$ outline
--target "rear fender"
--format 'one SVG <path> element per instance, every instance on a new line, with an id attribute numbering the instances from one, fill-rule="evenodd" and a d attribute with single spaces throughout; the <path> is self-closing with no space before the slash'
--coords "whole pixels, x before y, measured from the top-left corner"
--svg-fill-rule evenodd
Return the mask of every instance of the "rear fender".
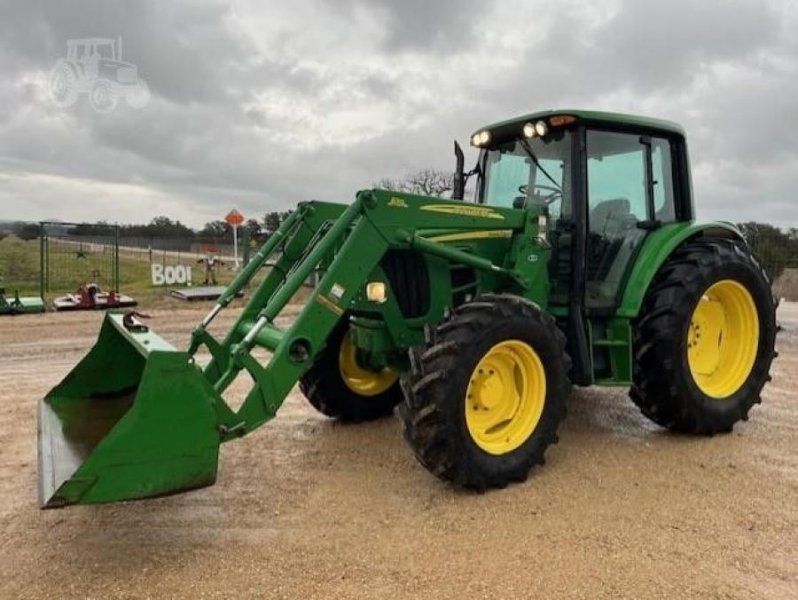
<path id="1" fill-rule="evenodd" d="M 636 318 L 640 310 L 648 288 L 659 269 L 668 259 L 675 249 L 691 239 L 698 237 L 710 237 L 743 240 L 742 234 L 732 223 L 724 222 L 697 223 L 691 222 L 665 225 L 648 235 L 627 280 L 622 300 L 617 312 L 618 317 Z"/>

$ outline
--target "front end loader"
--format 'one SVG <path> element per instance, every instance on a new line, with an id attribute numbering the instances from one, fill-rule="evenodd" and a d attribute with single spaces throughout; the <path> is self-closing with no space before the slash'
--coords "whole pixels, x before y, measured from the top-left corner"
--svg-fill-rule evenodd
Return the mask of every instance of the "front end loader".
<path id="1" fill-rule="evenodd" d="M 471 143 L 479 149 L 474 202 L 462 201 L 465 179 L 460 148 L 454 197 L 448 200 L 382 190 L 362 190 L 350 206 L 315 201 L 300 204 L 236 277 L 193 333 L 187 350 L 177 350 L 155 334 L 132 313 L 107 313 L 96 346 L 39 404 L 40 502 L 44 508 L 151 497 L 199 488 L 214 483 L 220 444 L 242 437 L 271 419 L 296 383 L 313 406 L 328 416 L 352 422 L 390 415 L 399 404 L 406 439 L 420 463 L 438 477 L 464 487 L 485 489 L 523 480 L 557 438 L 571 384 L 631 386 L 631 397 L 649 418 L 674 431 L 709 434 L 727 431 L 758 401 L 774 352 L 775 306 L 767 277 L 733 226 L 723 223 L 695 224 L 684 135 L 678 125 L 653 119 L 584 111 L 556 111 L 503 122 L 475 132 Z M 267 274 L 224 339 L 211 337 L 207 327 L 262 268 Z M 315 273 L 321 279 L 290 326 L 278 328 L 277 319 L 302 285 Z M 225 398 L 230 384 L 242 375 L 252 386 L 237 410 Z M 272 352 L 264 365 L 251 354 L 256 346 Z M 205 347 L 212 359 L 203 367 L 194 358 Z"/>

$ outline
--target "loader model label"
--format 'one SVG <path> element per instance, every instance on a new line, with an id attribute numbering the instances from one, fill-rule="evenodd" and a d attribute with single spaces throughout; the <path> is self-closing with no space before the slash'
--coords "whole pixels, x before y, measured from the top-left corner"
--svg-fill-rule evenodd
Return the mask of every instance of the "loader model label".
<path id="1" fill-rule="evenodd" d="M 153 263 L 151 267 L 152 285 L 157 286 L 179 284 L 190 284 L 192 280 L 191 266 L 177 265 L 170 265 L 166 266 L 161 264 Z"/>
<path id="2" fill-rule="evenodd" d="M 433 205 L 420 206 L 421 210 L 461 216 L 465 216 L 503 220 L 504 216 L 489 208 L 476 206 L 455 205 L 445 204 L 437 204 Z"/>

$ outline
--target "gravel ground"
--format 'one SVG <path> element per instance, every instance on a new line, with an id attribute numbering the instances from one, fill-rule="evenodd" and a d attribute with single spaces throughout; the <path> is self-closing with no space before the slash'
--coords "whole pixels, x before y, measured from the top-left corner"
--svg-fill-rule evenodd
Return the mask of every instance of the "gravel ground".
<path id="1" fill-rule="evenodd" d="M 403 442 L 398 418 L 357 426 L 339 425 L 315 413 L 295 390 L 276 419 L 250 436 L 222 447 L 219 479 L 214 487 L 157 500 L 43 511 L 37 509 L 35 402 L 63 377 L 94 342 L 102 315 L 90 313 L 0 317 L 0 597 L 5 598 L 385 598 L 752 598 L 798 598 L 798 305 L 784 305 L 779 318 L 786 330 L 779 336 L 779 356 L 761 406 L 731 434 L 710 439 L 669 435 L 644 419 L 622 391 L 592 388 L 573 392 L 569 416 L 546 464 L 524 484 L 485 494 L 464 493 L 439 482 L 418 465 Z M 154 313 L 151 327 L 180 347 L 201 312 L 182 308 Z M 231 316 L 218 319 L 217 330 L 229 327 Z"/>

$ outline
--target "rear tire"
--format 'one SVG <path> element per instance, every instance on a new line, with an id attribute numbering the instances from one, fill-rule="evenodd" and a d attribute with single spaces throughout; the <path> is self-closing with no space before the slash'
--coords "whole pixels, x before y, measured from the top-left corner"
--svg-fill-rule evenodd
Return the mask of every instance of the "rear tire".
<path id="1" fill-rule="evenodd" d="M 648 291 L 634 329 L 635 360 L 631 398 L 646 417 L 671 431 L 709 435 L 731 431 L 736 422 L 747 419 L 750 408 L 760 401 L 761 389 L 770 378 L 769 369 L 773 359 L 776 330 L 775 305 L 768 276 L 747 247 L 740 242 L 722 239 L 705 239 L 690 242 L 677 249 L 655 277 Z"/>
<path id="2" fill-rule="evenodd" d="M 412 370 L 403 380 L 406 401 L 400 406 L 405 438 L 420 463 L 437 477 L 460 486 L 482 490 L 525 480 L 532 466 L 544 463 L 545 450 L 558 439 L 556 431 L 565 414 L 570 387 L 568 376 L 570 360 L 565 352 L 565 339 L 552 318 L 531 302 L 516 296 L 490 294 L 460 306 L 432 332 L 425 348 L 411 351 Z"/>
<path id="3" fill-rule="evenodd" d="M 368 378 L 370 373 L 364 369 L 360 370 L 361 380 L 347 382 L 344 375 L 347 368 L 342 369 L 342 352 L 348 352 L 350 365 L 356 360 L 354 348 L 345 346 L 349 343 L 349 321 L 347 317 L 343 317 L 328 338 L 326 347 L 317 356 L 312 367 L 304 374 L 299 383 L 300 389 L 312 406 L 324 415 L 347 422 L 359 422 L 368 421 L 391 415 L 395 407 L 402 399 L 402 392 L 397 373 L 393 373 L 386 369 L 374 375 L 373 385 L 369 388 L 367 380 L 364 388 L 362 377 Z M 362 393 L 358 393 L 355 389 L 360 389 Z"/>
<path id="4" fill-rule="evenodd" d="M 78 93 L 78 82 L 74 71 L 70 65 L 64 61 L 62 61 L 54 67 L 49 76 L 48 84 L 51 98 L 54 104 L 62 109 L 73 105 L 77 99 Z"/>

